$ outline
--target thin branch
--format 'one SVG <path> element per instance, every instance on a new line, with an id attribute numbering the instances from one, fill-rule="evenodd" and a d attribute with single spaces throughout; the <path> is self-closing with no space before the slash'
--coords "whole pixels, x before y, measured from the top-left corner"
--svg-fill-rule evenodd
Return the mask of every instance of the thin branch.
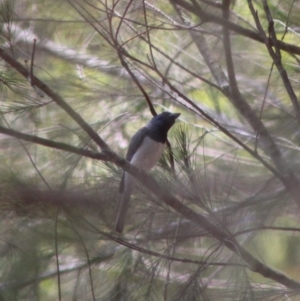
<path id="1" fill-rule="evenodd" d="M 119 57 L 119 59 L 122 65 L 126 70 L 143 95 L 147 103 L 152 116 L 156 116 L 158 114 L 157 113 L 151 101 L 149 96 L 144 88 L 141 84 L 136 76 L 129 66 L 125 59 L 124 60 L 124 55 L 128 54 L 126 50 L 118 43 L 117 38 L 117 34 L 114 38 L 114 45 Z M 169 151 L 169 159 L 172 172 L 175 173 L 175 164 L 171 145 L 168 139 L 166 143 Z M 153 57 L 151 44 L 149 34 L 148 32 L 148 42 L 143 38 L 149 45 L 151 51 L 152 59 L 152 63 L 155 68 L 156 68 L 155 62 Z"/>
<path id="2" fill-rule="evenodd" d="M 184 204 L 172 195 L 163 187 L 157 184 L 157 182 L 143 171 L 138 169 L 127 161 L 121 158 L 113 152 L 109 150 L 102 151 L 101 153 L 96 153 L 82 149 L 78 149 L 74 147 L 61 143 L 57 143 L 30 135 L 24 134 L 8 129 L 0 127 L 0 132 L 12 136 L 29 141 L 42 144 L 51 147 L 67 151 L 72 151 L 75 153 L 85 155 L 88 157 L 113 163 L 133 176 L 142 184 L 165 203 L 186 218 L 190 220 L 211 234 L 213 237 L 221 242 L 229 249 L 244 260 L 252 271 L 260 274 L 265 277 L 280 283 L 291 289 L 300 289 L 300 283 L 290 278 L 279 272 L 272 269 L 258 260 L 242 247 L 232 235 L 221 229 L 220 229 L 207 218 L 199 213 L 197 213 Z M 107 237 L 113 237 L 112 235 L 106 234 Z"/>
<path id="3" fill-rule="evenodd" d="M 228 85 L 228 80 L 219 63 L 214 57 L 211 50 L 208 45 L 205 38 L 202 33 L 194 32 L 193 30 L 189 30 L 189 32 L 194 42 L 202 56 L 205 62 L 216 81 L 219 87 L 224 90 L 229 84 Z M 201 9 L 199 5 L 196 0 L 191 0 L 194 5 L 197 11 L 200 11 Z M 179 13 L 177 8 L 176 7 L 178 6 L 175 6 L 177 13 Z M 181 15 L 181 20 L 184 21 Z"/>
<path id="4" fill-rule="evenodd" d="M 145 23 L 147 37 L 149 48 L 150 53 L 151 57 L 151 62 L 154 66 L 155 68 L 156 66 L 156 65 L 152 49 L 152 48 L 151 44 L 152 45 L 150 37 L 150 33 L 149 33 L 150 31 L 147 18 L 147 12 L 146 7 L 145 0 L 142 0 L 143 10 L 143 12 Z"/>
<path id="5" fill-rule="evenodd" d="M 273 139 L 268 132 L 249 105 L 243 98 L 231 98 L 237 102 L 242 114 L 251 124 L 255 125 L 259 124 L 260 128 L 256 125 L 254 129 L 265 139 L 262 139 L 263 146 L 265 150 L 271 158 L 276 167 L 276 169 L 262 158 L 255 150 L 253 150 L 237 138 L 229 131 L 213 118 L 182 93 L 173 85 L 169 81 L 165 79 L 165 82 L 170 88 L 174 92 L 190 105 L 185 107 L 195 112 L 206 119 L 209 122 L 215 126 L 239 145 L 241 146 L 275 175 L 280 179 L 287 190 L 297 205 L 300 206 L 300 202 L 299 198 L 300 192 L 300 185 L 298 179 L 289 168 L 287 162 L 283 159 L 282 155 Z M 162 77 L 163 77 L 159 70 L 155 71 Z M 179 103 L 182 104 L 178 99 L 175 100 Z"/>
<path id="6" fill-rule="evenodd" d="M 267 226 L 263 226 L 262 224 L 262 226 L 245 229 L 237 232 L 233 234 L 234 237 L 238 237 L 236 236 L 242 235 L 253 232 L 267 230 L 277 231 L 294 232 L 300 232 L 300 228 L 292 227 L 285 227 Z"/>
<path id="7" fill-rule="evenodd" d="M 30 74 L 29 76 L 30 80 L 31 81 L 33 74 L 34 58 L 35 56 L 36 40 L 37 39 L 34 39 L 32 53 L 31 59 Z"/>
<path id="8" fill-rule="evenodd" d="M 230 98 L 234 98 L 236 94 L 237 98 L 241 98 L 236 79 L 233 60 L 232 58 L 232 54 L 230 36 L 228 28 L 225 26 L 223 26 L 223 42 L 225 53 L 226 63 L 227 69 L 230 88 Z M 229 19 L 229 12 L 230 0 L 223 0 L 223 5 L 222 3 L 223 8 L 222 10 L 223 14 L 223 18 L 227 20 Z"/>
<path id="9" fill-rule="evenodd" d="M 203 10 L 195 10 L 195 6 L 190 3 L 183 0 L 170 0 L 170 2 L 178 5 L 182 7 L 192 13 L 196 15 L 204 22 L 210 22 L 215 23 L 219 25 L 226 26 L 228 30 L 232 31 L 259 42 L 264 43 L 263 37 L 258 33 L 240 26 L 230 21 L 218 16 Z M 281 41 L 278 41 L 278 46 L 280 49 L 290 53 L 296 54 L 300 54 L 300 47 L 292 44 L 285 43 Z"/>
<path id="10" fill-rule="evenodd" d="M 156 51 L 167 59 L 175 65 L 194 77 L 216 89 L 221 91 L 221 88 L 217 85 L 203 77 L 193 72 L 189 69 L 176 61 L 175 61 L 174 57 L 169 56 L 163 51 L 159 48 L 152 44 L 151 45 L 151 41 L 147 41 L 145 37 L 142 36 L 144 35 L 139 34 L 137 30 L 127 21 L 125 21 L 126 25 L 134 32 L 136 33 L 138 38 L 139 38 L 144 42 L 148 44 L 150 43 L 149 47 L 150 47 Z M 150 69 L 151 70 L 155 70 L 156 66 L 152 66 L 143 62 L 139 60 L 135 57 L 131 55 L 127 52 L 124 52 L 123 55 L 132 60 Z M 121 15 L 119 14 L 115 11 L 114 13 L 119 17 L 121 18 Z M 190 27 L 186 27 L 185 29 L 191 29 Z M 139 77 L 139 81 L 141 84 L 141 80 Z M 209 49 L 208 52 L 210 52 Z"/>
<path id="11" fill-rule="evenodd" d="M 32 165 L 41 179 L 49 190 L 52 190 L 49 184 L 44 177 L 34 161 L 28 150 L 21 139 L 18 139 L 19 142 L 26 153 Z M 10 128 L 9 124 L 6 119 L 4 115 L 0 112 L 1 115 L 4 121 L 8 128 Z"/>
<path id="12" fill-rule="evenodd" d="M 120 20 L 116 30 L 116 31 L 115 35 L 112 30 L 112 19 L 113 13 L 115 10 L 116 5 L 113 5 L 113 8 L 110 10 L 108 6 L 109 5 L 106 5 L 107 15 L 108 15 L 109 25 L 111 29 L 111 37 L 115 37 L 114 38 L 116 41 L 118 38 L 121 27 L 122 24 L 125 19 L 125 15 L 126 15 L 132 3 L 132 0 L 131 0 L 127 3 L 122 16 L 121 15 Z M 112 15 L 109 15 L 110 14 Z"/>
<path id="13" fill-rule="evenodd" d="M 293 106 L 298 123 L 300 126 L 300 107 L 298 99 L 295 93 L 285 69 L 283 66 L 281 58 L 281 54 L 279 46 L 279 42 L 280 42 L 277 38 L 276 33 L 274 27 L 274 22 L 271 14 L 266 0 L 263 0 L 263 4 L 264 8 L 269 24 L 268 29 L 270 38 L 268 40 L 261 26 L 258 27 L 260 30 L 261 35 L 265 37 L 265 43 L 269 53 L 273 60 L 276 66 L 284 84 L 286 90 L 289 96 Z M 275 52 L 273 49 L 270 44 L 274 44 Z M 256 16 L 256 22 L 259 22 L 257 15 Z M 269 42 L 272 41 L 272 43 Z"/>
<path id="14" fill-rule="evenodd" d="M 61 280 L 60 263 L 59 259 L 58 240 L 58 220 L 60 207 L 58 207 L 56 212 L 55 221 L 55 227 L 54 231 L 55 237 L 54 241 L 55 243 L 55 257 L 57 274 L 57 278 L 58 294 L 59 301 L 63 300 L 62 299 L 61 286 Z"/>
<path id="15" fill-rule="evenodd" d="M 270 268 L 255 258 L 236 241 L 230 234 L 219 228 L 211 222 L 204 216 L 195 212 L 187 206 L 183 204 L 162 187 L 161 187 L 149 176 L 144 172 L 131 165 L 130 163 L 113 153 L 108 146 L 90 127 L 64 100 L 41 81 L 33 75 L 33 83 L 46 94 L 50 97 L 70 115 L 90 136 L 101 148 L 102 152 L 98 153 L 80 149 L 62 143 L 58 143 L 30 135 L 24 134 L 8 129 L 0 127 L 0 132 L 22 139 L 58 149 L 69 151 L 79 154 L 85 155 L 88 157 L 113 163 L 132 175 L 155 195 L 161 199 L 166 204 L 182 215 L 210 233 L 214 237 L 221 242 L 234 253 L 242 258 L 248 265 L 251 270 L 280 283 L 292 289 L 300 289 L 300 283 L 297 282 Z M 29 72 L 20 64 L 7 54 L 0 47 L 0 56 L 27 79 Z"/>
<path id="16" fill-rule="evenodd" d="M 235 142 L 250 154 L 256 159 L 271 172 L 277 177 L 283 181 L 284 181 L 284 178 L 282 178 L 281 174 L 271 165 L 262 158 L 257 152 L 253 150 L 244 143 L 239 139 L 236 137 L 228 130 L 224 127 L 217 121 L 203 110 L 185 95 L 182 93 L 173 85 L 167 80 L 164 82 L 169 86 L 170 90 L 174 92 L 188 104 L 189 105 L 186 105 L 181 102 L 177 99 L 175 100 L 179 103 L 195 113 L 202 117 L 211 124 L 213 125 L 231 139 Z M 157 74 L 163 77 L 159 70 L 156 70 Z"/>
<path id="17" fill-rule="evenodd" d="M 91 260 L 89 255 L 88 250 L 85 243 L 84 242 L 79 232 L 77 231 L 73 222 L 71 222 L 71 226 L 73 230 L 79 239 L 82 246 L 83 246 L 87 261 L 87 263 L 89 274 L 91 288 L 92 298 L 93 301 L 96 301 L 95 292 L 93 281 L 92 271 L 91 266 Z"/>
<path id="18" fill-rule="evenodd" d="M 228 27 L 224 26 L 223 28 L 224 42 L 224 47 L 226 55 L 226 60 L 228 72 L 228 76 L 230 85 L 230 90 L 224 87 L 223 92 L 231 101 L 240 113 L 250 124 L 257 134 L 264 150 L 271 158 L 276 167 L 278 172 L 282 174 L 281 179 L 292 197 L 298 206 L 300 207 L 299 194 L 300 194 L 299 181 L 289 168 L 282 155 L 277 145 L 260 119 L 255 113 L 250 106 L 242 96 L 239 90 L 235 75 L 234 67 L 231 50 L 229 31 Z M 225 20 L 229 18 L 229 10 L 230 0 L 223 0 L 223 16 Z"/>
<path id="19" fill-rule="evenodd" d="M 26 280 L 21 282 L 17 281 L 5 282 L 0 283 L 0 291 L 3 291 L 15 288 L 20 288 L 25 287 L 34 283 L 35 284 L 38 282 L 45 280 L 50 279 L 56 276 L 57 275 L 57 271 L 52 271 L 54 272 L 48 272 L 41 274 L 40 274 L 35 277 L 26 279 Z M 87 267 L 88 267 L 88 263 L 83 263 L 67 268 L 61 269 L 60 274 L 61 272 L 61 275 L 69 273 L 71 273 L 77 270 L 81 270 Z M 109 254 L 104 257 L 103 255 L 102 255 L 91 260 L 90 263 L 98 263 L 110 258 L 114 255 L 113 254 Z"/>
<path id="20" fill-rule="evenodd" d="M 49 87 L 43 82 L 34 75 L 33 74 L 31 80 L 33 85 L 34 85 L 41 90 L 47 95 L 63 109 L 82 129 L 94 140 L 99 147 L 103 150 L 109 149 L 108 145 L 103 141 L 100 137 L 84 120 L 78 113 L 74 111 L 70 105 L 66 103 L 60 95 L 56 93 Z M 29 77 L 29 73 L 27 69 L 12 57 L 5 52 L 3 48 L 0 48 L 0 57 L 27 79 Z"/>
<path id="21" fill-rule="evenodd" d="M 123 48 L 118 48 L 118 46 L 116 45 L 118 49 L 119 50 L 117 50 L 120 61 L 122 65 L 126 70 L 131 77 L 134 82 L 139 89 L 143 95 L 148 105 L 150 111 L 153 116 L 156 116 L 157 114 L 157 113 L 151 101 L 149 96 L 142 85 L 141 85 L 139 81 L 135 75 L 129 67 L 126 61 L 123 56 L 124 53 L 126 53 L 126 50 Z"/>
<path id="22" fill-rule="evenodd" d="M 238 88 L 237 81 L 236 81 L 231 51 L 229 32 L 229 27 L 225 25 L 226 21 L 223 25 L 224 41 L 224 46 L 226 54 L 226 58 L 229 80 L 230 84 L 230 88 L 226 85 L 222 86 L 222 92 L 233 104 L 239 112 L 249 123 L 257 134 L 264 150 L 271 158 L 277 169 L 276 175 L 281 174 L 280 177 L 284 184 L 290 192 L 295 202 L 300 206 L 300 202 L 298 196 L 300 193 L 298 181 L 294 174 L 292 172 L 283 158 L 281 152 L 259 117 L 255 113 L 250 106 L 242 96 Z M 195 0 L 193 0 L 194 8 L 193 12 L 200 17 L 206 14 L 197 3 Z M 226 10 L 224 10 L 224 15 L 222 20 L 226 20 L 229 16 L 229 1 L 228 1 Z M 214 72 L 214 69 L 210 68 L 212 73 L 218 83 L 218 72 Z M 227 136 L 232 135 L 226 131 L 222 130 Z M 211 61 L 210 59 L 207 66 L 211 67 Z M 177 0 L 173 1 L 170 3 L 177 3 Z M 195 110 L 199 110 L 197 105 Z M 253 156 L 254 152 L 255 151 L 251 151 Z M 180 1 L 181 3 L 185 1 Z M 237 139 L 234 139 L 235 142 Z"/>

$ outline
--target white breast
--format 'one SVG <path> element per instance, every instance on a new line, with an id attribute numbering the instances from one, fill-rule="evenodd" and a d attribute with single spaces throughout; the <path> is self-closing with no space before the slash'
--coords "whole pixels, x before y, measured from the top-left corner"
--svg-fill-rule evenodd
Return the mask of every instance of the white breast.
<path id="1" fill-rule="evenodd" d="M 137 152 L 135 153 L 130 162 L 132 164 L 139 168 L 143 169 L 143 170 L 147 171 L 154 167 L 160 158 L 164 149 L 164 145 L 165 144 L 154 141 L 148 137 L 146 137 L 142 143 L 142 144 Z"/>

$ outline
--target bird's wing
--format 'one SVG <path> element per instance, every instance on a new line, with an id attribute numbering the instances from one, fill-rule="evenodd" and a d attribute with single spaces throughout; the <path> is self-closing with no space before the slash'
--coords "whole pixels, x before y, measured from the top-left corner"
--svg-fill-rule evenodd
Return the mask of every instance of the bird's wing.
<path id="1" fill-rule="evenodd" d="M 133 136 L 129 145 L 129 147 L 126 156 L 126 160 L 130 162 L 133 156 L 142 143 L 143 139 L 149 134 L 149 130 L 147 127 L 143 127 L 134 135 Z"/>
<path id="2" fill-rule="evenodd" d="M 148 134 L 149 129 L 147 127 L 143 127 L 134 135 L 133 136 L 129 145 L 129 147 L 126 156 L 126 160 L 130 162 L 133 156 L 137 150 L 141 145 L 143 140 Z M 123 175 L 120 184 L 119 188 L 119 192 L 120 194 L 123 193 L 124 189 L 124 180 L 125 172 L 123 172 Z"/>

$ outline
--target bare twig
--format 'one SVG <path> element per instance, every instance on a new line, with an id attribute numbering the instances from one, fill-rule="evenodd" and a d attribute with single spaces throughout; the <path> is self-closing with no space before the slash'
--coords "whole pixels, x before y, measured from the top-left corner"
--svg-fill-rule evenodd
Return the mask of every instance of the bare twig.
<path id="1" fill-rule="evenodd" d="M 110 148 L 108 146 L 100 137 L 84 120 L 80 115 L 71 108 L 71 106 L 66 103 L 61 96 L 56 93 L 49 87 L 45 83 L 40 80 L 33 74 L 31 80 L 33 85 L 34 85 L 41 90 L 47 95 L 63 109 L 82 129 L 91 137 L 102 150 L 106 150 Z M 0 57 L 27 79 L 29 75 L 29 71 L 12 57 L 5 52 L 1 47 L 0 50 Z"/>
<path id="2" fill-rule="evenodd" d="M 223 89 L 228 86 L 228 80 L 217 60 L 214 57 L 208 45 L 204 36 L 200 32 L 196 32 L 192 30 L 188 30 L 189 33 L 193 41 L 197 47 L 210 71 L 212 74 L 219 88 Z M 176 5 L 171 1 L 178 15 L 183 23 L 185 22 L 179 10 L 177 5 Z M 193 3 L 197 11 L 201 10 L 197 2 L 198 1 L 192 0 Z"/>
<path id="3" fill-rule="evenodd" d="M 119 57 L 119 59 L 122 65 L 126 70 L 143 95 L 147 103 L 152 116 L 156 116 L 158 114 L 157 113 L 151 101 L 149 96 L 144 88 L 141 84 L 136 76 L 129 66 L 124 56 L 129 56 L 127 52 L 122 45 L 120 45 L 117 38 L 118 38 L 117 33 L 113 38 L 113 43 Z M 169 151 L 168 154 L 169 154 L 169 158 L 171 169 L 174 174 L 175 170 L 175 166 L 174 159 L 170 142 L 167 140 L 166 144 Z M 148 38 L 148 42 L 150 49 L 152 59 L 152 63 L 154 67 L 155 69 L 156 67 L 152 51 L 152 45 L 150 41 L 150 38 L 149 33 L 147 30 Z M 129 7 L 127 5 L 126 7 L 126 11 L 127 11 Z M 108 15 L 108 19 L 111 21 Z M 145 19 L 145 22 L 147 22 L 147 19 Z M 120 19 L 123 20 L 123 18 Z M 119 31 L 119 26 L 118 29 Z"/>
<path id="4" fill-rule="evenodd" d="M 55 257 L 56 263 L 57 277 L 58 295 L 59 301 L 63 300 L 62 299 L 61 286 L 61 280 L 60 263 L 59 259 L 58 240 L 58 220 L 60 209 L 60 207 L 58 207 L 56 211 L 55 222 L 55 227 L 54 231 L 55 235 L 54 244 L 55 242 Z"/>
<path id="5" fill-rule="evenodd" d="M 166 204 L 178 212 L 184 217 L 190 220 L 210 233 L 213 237 L 221 242 L 234 253 L 243 259 L 251 270 L 282 284 L 291 289 L 300 289 L 300 283 L 294 280 L 289 278 L 283 274 L 272 269 L 255 258 L 235 240 L 230 233 L 220 229 L 204 216 L 195 212 L 187 206 L 182 203 L 165 189 L 159 186 L 155 180 L 143 171 L 138 169 L 125 160 L 121 158 L 113 152 L 109 150 L 102 151 L 101 153 L 97 153 L 67 145 L 62 143 L 58 143 L 45 139 L 21 133 L 0 127 L 0 132 L 17 138 L 55 148 L 79 154 L 91 158 L 111 162 L 120 167 L 132 175 L 149 190 L 158 197 Z"/>
<path id="6" fill-rule="evenodd" d="M 286 71 L 282 63 L 280 50 L 279 43 L 280 42 L 277 38 L 276 33 L 274 27 L 274 22 L 266 0 L 263 0 L 263 4 L 264 8 L 269 24 L 268 29 L 270 38 L 268 40 L 261 26 L 257 26 L 260 31 L 261 35 L 265 37 L 265 43 L 269 53 L 273 60 L 276 66 L 284 84 L 286 90 L 289 96 L 293 106 L 295 113 L 295 115 L 299 125 L 300 125 L 300 107 L 298 99 L 295 93 L 288 76 Z M 256 23 L 259 22 L 258 16 L 256 14 Z M 274 44 L 275 52 L 271 45 Z M 271 39 L 272 43 L 269 43 Z"/>
<path id="7" fill-rule="evenodd" d="M 196 11 L 194 5 L 190 3 L 183 0 L 170 0 L 171 3 L 177 4 L 192 13 L 197 15 L 202 21 L 215 23 L 220 25 L 225 26 L 231 31 L 241 34 L 241 35 L 259 42 L 264 43 L 263 37 L 258 33 L 240 26 L 230 21 L 218 16 L 214 15 L 202 10 L 200 11 Z M 278 41 L 278 45 L 280 49 L 290 53 L 300 54 L 300 47 L 292 44 L 285 43 L 281 41 Z"/>
<path id="8" fill-rule="evenodd" d="M 72 229 L 75 233 L 79 239 L 82 246 L 83 246 L 87 261 L 87 263 L 89 274 L 91 288 L 92 298 L 93 301 L 96 301 L 94 285 L 93 284 L 93 279 L 91 265 L 91 260 L 88 251 L 87 247 L 79 232 L 76 229 L 72 221 L 71 223 Z"/>
<path id="9" fill-rule="evenodd" d="M 88 150 L 81 149 L 61 143 L 57 143 L 49 140 L 17 132 L 6 128 L 0 127 L 0 132 L 21 139 L 51 147 L 75 153 L 95 159 L 111 162 L 132 175 L 155 195 L 165 203 L 183 216 L 207 231 L 211 235 L 234 253 L 245 261 L 251 270 L 280 283 L 292 289 L 300 289 L 300 283 L 299 283 L 272 269 L 254 257 L 238 243 L 238 241 L 227 231 L 219 228 L 204 216 L 197 213 L 174 197 L 165 189 L 161 187 L 149 176 L 144 172 L 136 168 L 110 150 L 108 146 L 90 127 L 62 98 L 35 76 L 33 74 L 33 83 L 47 95 L 50 97 L 72 117 L 89 135 L 100 147 L 103 152 L 92 152 Z M 0 56 L 27 79 L 29 73 L 25 68 L 11 57 L 6 54 L 4 50 L 0 48 Z"/>
<path id="10" fill-rule="evenodd" d="M 32 54 L 31 59 L 30 74 L 30 80 L 32 79 L 33 75 L 34 58 L 35 56 L 36 40 L 37 39 L 34 39 L 33 44 Z"/>
<path id="11" fill-rule="evenodd" d="M 271 158 L 277 169 L 276 175 L 283 174 L 280 177 L 286 187 L 288 187 L 291 194 L 296 203 L 300 206 L 300 202 L 297 196 L 299 192 L 297 187 L 299 187 L 297 178 L 294 175 L 289 169 L 285 161 L 282 157 L 281 153 L 273 139 L 265 127 L 261 120 L 252 109 L 251 107 L 242 96 L 239 90 L 235 75 L 230 42 L 229 27 L 225 25 L 226 21 L 223 26 L 224 40 L 224 47 L 226 55 L 226 60 L 230 87 L 226 85 L 221 86 L 223 94 L 228 97 L 239 112 L 250 124 L 257 134 L 264 150 Z M 217 82 L 218 82 L 220 72 L 215 72 L 213 67 L 211 68 L 215 60 L 211 59 L 211 55 L 207 56 L 205 52 L 202 51 L 203 46 L 206 43 L 202 43 L 199 49 L 204 57 L 209 58 L 207 63 L 211 71 Z M 195 0 L 193 0 L 194 8 L 194 13 L 196 12 L 198 16 L 202 16 L 206 14 L 197 3 Z M 223 20 L 227 20 L 229 17 L 229 0 L 225 4 L 223 11 Z M 222 127 L 218 127 L 227 135 L 237 142 L 238 139 L 231 137 L 234 136 Z M 205 114 L 201 113 L 206 119 L 211 121 L 216 125 L 215 121 Z M 255 152 L 243 146 L 248 151 L 257 158 Z M 198 106 L 194 106 L 192 101 L 188 101 L 198 112 L 199 110 Z M 177 3 L 177 0 L 175 1 L 171 1 L 171 3 Z M 182 94 L 181 96 L 186 100 L 187 100 Z M 155 71 L 159 74 L 158 70 Z"/>
<path id="12" fill-rule="evenodd" d="M 150 35 L 150 29 L 148 23 L 147 16 L 147 12 L 146 7 L 145 0 L 142 0 L 143 6 L 143 12 L 145 23 L 146 31 L 148 42 L 151 59 L 151 62 L 154 66 L 155 67 L 156 65 L 152 49 L 152 48 L 151 44 L 152 46 Z"/>

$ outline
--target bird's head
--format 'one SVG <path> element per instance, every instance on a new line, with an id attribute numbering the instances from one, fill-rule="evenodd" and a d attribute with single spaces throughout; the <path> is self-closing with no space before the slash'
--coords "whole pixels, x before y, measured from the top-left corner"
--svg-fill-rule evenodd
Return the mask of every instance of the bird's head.
<path id="1" fill-rule="evenodd" d="M 149 123 L 147 125 L 148 128 L 152 130 L 158 130 L 167 133 L 169 129 L 173 126 L 176 120 L 180 115 L 180 113 L 176 113 L 164 112 L 162 113 L 157 115 L 153 117 Z"/>

